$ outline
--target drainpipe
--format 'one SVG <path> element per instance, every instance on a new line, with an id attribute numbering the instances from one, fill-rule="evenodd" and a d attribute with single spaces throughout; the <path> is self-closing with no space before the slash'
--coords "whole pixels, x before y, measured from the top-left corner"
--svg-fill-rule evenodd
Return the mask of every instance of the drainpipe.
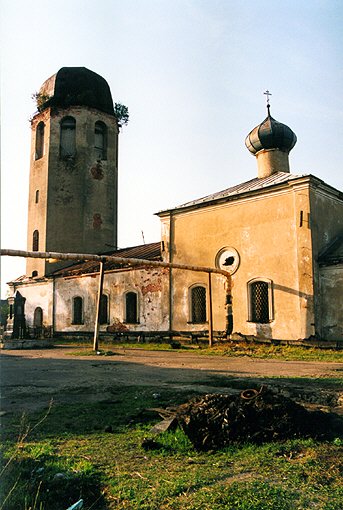
<path id="1" fill-rule="evenodd" d="M 232 334 L 233 330 L 233 310 L 232 306 L 231 285 L 231 280 L 228 276 L 226 279 L 225 285 L 226 297 L 225 307 L 226 313 L 226 337 L 228 337 Z"/>
<path id="2" fill-rule="evenodd" d="M 231 294 L 231 276 L 227 271 L 220 269 L 208 267 L 181 264 L 142 259 L 123 257 L 88 254 L 49 252 L 42 252 L 4 249 L 0 249 L 0 255 L 5 256 L 13 256 L 29 258 L 43 258 L 47 259 L 52 258 L 60 260 L 89 261 L 98 261 L 102 263 L 106 261 L 111 261 L 115 263 L 129 265 L 135 267 L 163 267 L 171 269 L 176 269 L 218 274 L 224 275 L 226 279 L 225 290 L 226 288 L 226 333 L 228 337 L 232 333 L 233 329 L 232 301 Z M 170 235 L 170 240 L 173 238 Z M 173 325 L 170 322 L 170 327 Z M 170 298 L 170 305 L 172 300 Z M 98 324 L 97 329 L 98 332 Z"/>

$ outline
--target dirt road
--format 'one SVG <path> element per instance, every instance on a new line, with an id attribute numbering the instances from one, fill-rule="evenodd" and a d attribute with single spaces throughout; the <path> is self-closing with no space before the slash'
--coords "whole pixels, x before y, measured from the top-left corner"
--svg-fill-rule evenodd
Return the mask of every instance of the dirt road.
<path id="1" fill-rule="evenodd" d="M 343 379 L 343 363 L 313 362 L 297 362 L 253 359 L 246 357 L 231 358 L 208 356 L 170 351 L 144 351 L 137 349 L 128 350 L 118 349 L 113 356 L 76 356 L 71 353 L 81 349 L 74 346 L 41 350 L 2 351 L 0 359 L 1 367 L 1 413 L 26 412 L 45 407 L 51 398 L 63 402 L 80 402 L 109 399 L 111 388 L 132 385 L 150 386 L 153 391 L 167 387 L 187 391 L 191 389 L 203 392 L 214 391 L 230 391 L 233 381 L 247 379 L 252 382 L 272 378 L 267 384 L 299 385 L 311 392 L 312 379 L 325 378 L 330 377 Z M 286 381 L 284 377 L 301 379 Z"/>

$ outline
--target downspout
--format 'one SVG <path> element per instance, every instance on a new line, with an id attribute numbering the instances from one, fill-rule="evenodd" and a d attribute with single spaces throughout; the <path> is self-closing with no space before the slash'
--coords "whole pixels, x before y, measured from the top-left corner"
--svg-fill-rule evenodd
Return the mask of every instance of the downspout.
<path id="1" fill-rule="evenodd" d="M 232 305 L 231 284 L 231 278 L 227 277 L 226 278 L 225 287 L 226 301 L 225 299 L 226 321 L 226 336 L 227 338 L 232 334 L 233 330 L 233 309 Z"/>

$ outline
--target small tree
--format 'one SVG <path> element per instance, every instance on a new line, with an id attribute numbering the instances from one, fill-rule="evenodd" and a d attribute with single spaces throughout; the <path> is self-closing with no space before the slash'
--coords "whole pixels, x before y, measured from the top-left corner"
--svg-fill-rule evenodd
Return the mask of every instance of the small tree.
<path id="1" fill-rule="evenodd" d="M 123 125 L 127 125 L 129 120 L 129 114 L 128 107 L 124 105 L 119 103 L 115 103 L 114 111 L 116 118 L 117 118 L 119 127 L 122 127 Z"/>

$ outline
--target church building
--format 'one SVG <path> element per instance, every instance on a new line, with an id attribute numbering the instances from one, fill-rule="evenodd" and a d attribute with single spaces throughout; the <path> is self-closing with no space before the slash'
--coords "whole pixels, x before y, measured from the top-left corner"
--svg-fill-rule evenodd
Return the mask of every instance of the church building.
<path id="1" fill-rule="evenodd" d="M 100 333 L 114 338 L 119 334 L 169 336 L 177 335 L 206 336 L 210 328 L 218 338 L 224 339 L 235 333 L 243 336 L 287 341 L 316 338 L 331 341 L 343 340 L 343 193 L 310 174 L 303 175 L 290 173 L 289 154 L 297 140 L 293 130 L 272 117 L 268 103 L 266 118 L 248 134 L 244 144 L 257 161 L 257 177 L 224 190 L 157 213 L 161 223 L 161 239 L 155 243 L 117 250 L 118 140 L 119 127 L 108 83 L 101 77 L 87 68 L 63 68 L 43 84 L 37 97 L 38 111 L 33 118 L 29 200 L 28 251 L 100 254 L 142 259 L 142 266 L 106 261 L 104 283 L 100 303 Z M 9 283 L 11 312 L 7 328 L 8 334 L 34 336 L 43 332 L 50 336 L 67 335 L 89 336 L 94 330 L 100 264 L 94 261 L 71 263 L 28 258 L 26 275 Z M 153 266 L 154 261 L 200 268 L 217 268 L 222 274 Z M 227 310 L 232 304 L 233 326 L 228 329 Z M 224 271 L 231 275 L 229 285 Z"/>

